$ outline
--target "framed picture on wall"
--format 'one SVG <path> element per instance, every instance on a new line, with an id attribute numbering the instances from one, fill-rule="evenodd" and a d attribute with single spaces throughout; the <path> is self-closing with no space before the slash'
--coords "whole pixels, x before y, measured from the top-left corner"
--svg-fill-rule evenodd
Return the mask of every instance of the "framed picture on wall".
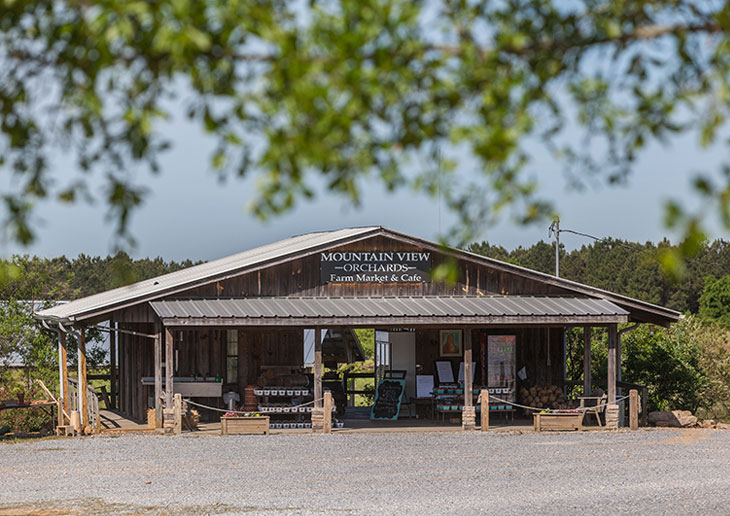
<path id="1" fill-rule="evenodd" d="M 439 351 L 439 355 L 442 357 L 462 357 L 462 330 L 440 330 Z"/>

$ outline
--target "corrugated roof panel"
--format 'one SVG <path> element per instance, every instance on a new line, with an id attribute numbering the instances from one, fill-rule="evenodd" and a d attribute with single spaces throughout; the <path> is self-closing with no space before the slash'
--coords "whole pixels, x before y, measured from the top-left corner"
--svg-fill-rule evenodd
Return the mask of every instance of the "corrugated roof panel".
<path id="1" fill-rule="evenodd" d="M 492 304 L 495 315 L 500 315 L 513 316 L 518 315 L 518 313 L 513 302 L 509 298 L 503 297 L 505 298 L 492 298 Z"/>
<path id="2" fill-rule="evenodd" d="M 152 309 L 163 319 L 188 318 L 208 319 L 221 317 L 245 320 L 261 318 L 299 318 L 303 319 L 332 318 L 346 319 L 350 318 L 375 317 L 383 319 L 409 317 L 450 317 L 456 319 L 463 317 L 495 317 L 626 316 L 629 312 L 604 299 L 564 297 L 501 296 L 465 297 L 415 297 L 401 298 L 379 297 L 355 298 L 270 298 L 203 300 L 176 300 L 151 302 Z"/>

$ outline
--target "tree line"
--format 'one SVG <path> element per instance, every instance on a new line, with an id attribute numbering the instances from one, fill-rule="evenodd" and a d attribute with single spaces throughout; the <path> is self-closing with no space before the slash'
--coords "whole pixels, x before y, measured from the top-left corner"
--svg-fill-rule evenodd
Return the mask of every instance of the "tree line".
<path id="1" fill-rule="evenodd" d="M 8 272 L 4 282 L 0 279 L 0 299 L 9 300 L 44 300 L 48 301 L 69 300 L 80 298 L 179 270 L 201 263 L 188 260 L 177 262 L 164 260 L 160 257 L 154 258 L 133 259 L 124 251 L 105 257 L 94 257 L 82 254 L 73 259 L 64 256 L 49 258 L 25 255 L 15 255 L 7 260 L 0 261 L 0 270 L 4 268 Z"/>
<path id="2" fill-rule="evenodd" d="M 678 277 L 671 277 L 661 266 L 662 259 L 671 255 L 677 248 L 668 241 L 640 243 L 614 239 L 606 239 L 568 251 L 561 245 L 560 254 L 560 276 L 567 279 L 673 309 L 685 313 L 699 313 L 700 301 L 708 277 L 718 279 L 730 273 L 730 243 L 723 240 L 702 243 L 691 259 L 685 262 L 683 274 Z M 472 252 L 549 274 L 555 274 L 555 245 L 541 241 L 529 247 L 521 247 L 508 251 L 504 247 L 483 242 L 471 244 L 467 249 Z"/>
<path id="3" fill-rule="evenodd" d="M 662 253 L 672 252 L 674 246 L 668 241 L 641 243 L 610 239 L 592 243 L 570 251 L 561 246 L 560 259 L 560 275 L 564 278 L 674 309 L 684 313 L 699 313 L 700 298 L 708 278 L 719 279 L 730 273 L 730 243 L 722 240 L 704 243 L 697 251 L 691 261 L 686 261 L 684 275 L 679 278 L 670 277 L 659 264 Z M 71 260 L 65 256 L 47 258 L 19 254 L 1 262 L 10 272 L 5 282 L 0 281 L 0 299 L 47 300 L 71 300 L 179 270 L 202 262 L 184 261 L 166 261 L 160 257 L 135 259 L 123 252 L 105 257 L 94 257 L 82 254 Z M 467 247 L 468 251 L 552 275 L 555 267 L 554 244 L 541 241 L 528 247 L 521 246 L 509 251 L 503 247 L 486 242 L 474 243 Z"/>

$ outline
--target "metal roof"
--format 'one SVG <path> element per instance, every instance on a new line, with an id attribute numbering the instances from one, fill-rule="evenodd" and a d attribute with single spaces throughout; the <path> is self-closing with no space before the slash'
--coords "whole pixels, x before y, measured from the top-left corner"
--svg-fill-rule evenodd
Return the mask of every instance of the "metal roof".
<path id="1" fill-rule="evenodd" d="M 56 319 L 64 321 L 72 320 L 87 313 L 121 304 L 152 297 L 183 287 L 189 288 L 197 284 L 221 278 L 241 270 L 271 261 L 325 246 L 332 243 L 378 231 L 381 227 L 362 227 L 342 229 L 333 231 L 310 233 L 292 237 L 223 258 L 129 285 L 86 297 L 58 306 L 37 312 L 36 316 L 41 319 Z"/>
<path id="2" fill-rule="evenodd" d="M 96 317 L 123 307 L 157 299 L 252 270 L 306 255 L 337 245 L 341 245 L 379 235 L 444 252 L 444 248 L 438 244 L 379 226 L 371 226 L 305 234 L 289 238 L 217 260 L 87 297 L 34 314 L 38 319 L 57 320 L 66 323 Z M 655 315 L 647 321 L 666 325 L 681 318 L 681 314 L 673 310 L 650 303 L 497 260 L 459 249 L 447 249 L 460 257 L 501 270 L 523 276 L 573 292 L 579 296 L 608 299 L 630 310 L 633 318 L 637 321 L 635 311 L 642 310 Z"/>
<path id="3" fill-rule="evenodd" d="M 629 312 L 604 299 L 568 297 L 494 296 L 440 296 L 436 297 L 366 297 L 362 298 L 344 297 L 282 297 L 238 299 L 192 300 L 175 300 L 150 302 L 151 307 L 167 326 L 232 325 L 372 324 L 405 324 L 418 322 L 422 324 L 458 323 L 465 324 L 553 323 L 584 322 L 626 322 Z"/>

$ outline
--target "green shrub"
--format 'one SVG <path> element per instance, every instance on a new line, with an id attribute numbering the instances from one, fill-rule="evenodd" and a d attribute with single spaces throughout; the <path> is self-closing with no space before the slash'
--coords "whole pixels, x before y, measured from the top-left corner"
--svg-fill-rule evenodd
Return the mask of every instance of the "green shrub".
<path id="1" fill-rule="evenodd" d="M 0 427 L 9 426 L 12 432 L 17 433 L 22 433 L 37 432 L 43 430 L 50 431 L 52 428 L 52 419 L 49 413 L 49 407 L 38 407 L 34 408 L 17 408 L 7 409 L 0 411 Z M 42 399 L 45 397 L 40 388 L 33 384 L 30 387 L 22 383 L 15 383 L 11 385 L 4 385 L 0 386 L 0 403 L 5 402 L 20 402 L 19 396 L 27 403 L 34 399 Z"/>

